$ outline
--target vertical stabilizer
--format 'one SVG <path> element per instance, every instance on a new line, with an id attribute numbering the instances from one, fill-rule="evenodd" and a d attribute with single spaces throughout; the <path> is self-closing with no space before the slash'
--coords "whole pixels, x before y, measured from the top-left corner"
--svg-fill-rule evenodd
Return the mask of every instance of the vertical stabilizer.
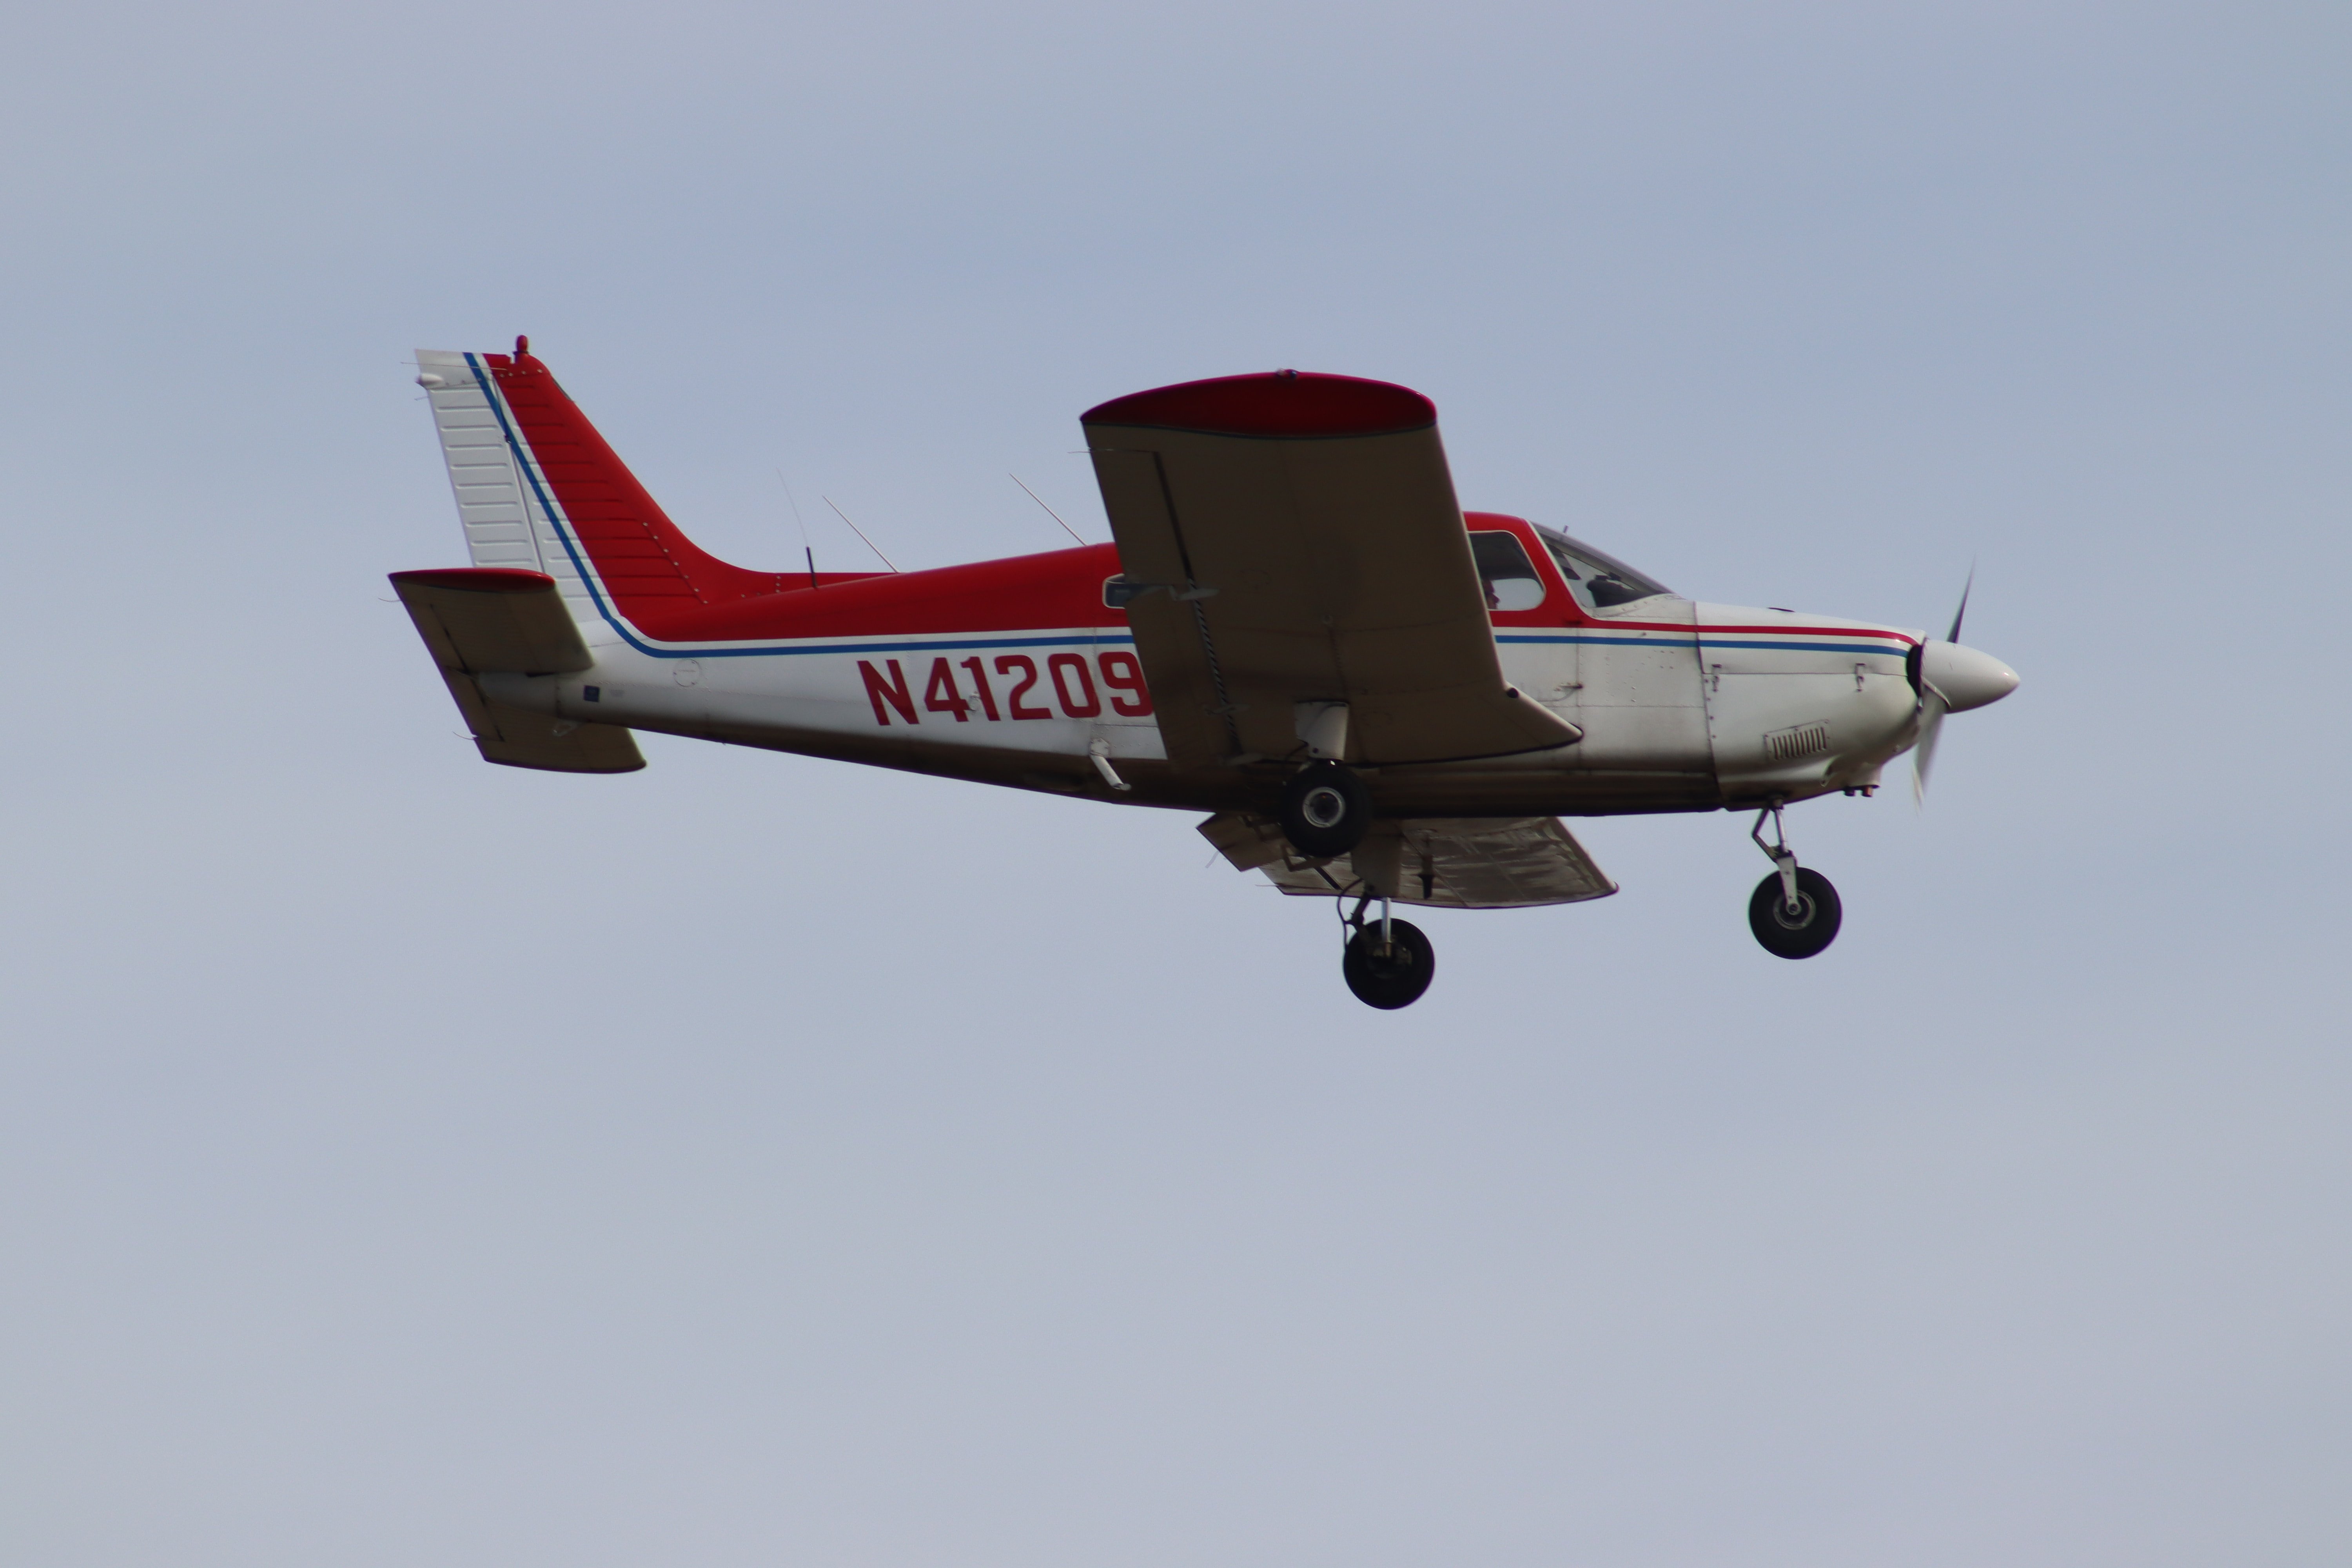
<path id="1" fill-rule="evenodd" d="M 609 622 L 650 631 L 668 615 L 784 591 L 791 584 L 781 574 L 749 571 L 719 561 L 698 548 L 672 522 L 539 360 L 519 341 L 516 354 L 418 351 L 419 381 L 427 390 L 474 566 L 537 571 L 553 578 L 566 605 L 583 626 Z"/>

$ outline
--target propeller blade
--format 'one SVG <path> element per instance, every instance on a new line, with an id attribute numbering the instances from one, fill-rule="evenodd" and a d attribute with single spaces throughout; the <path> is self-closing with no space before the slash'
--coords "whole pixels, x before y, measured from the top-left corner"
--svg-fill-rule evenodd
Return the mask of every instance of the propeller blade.
<path id="1" fill-rule="evenodd" d="M 1930 686 L 1921 699 L 1919 734 L 1914 749 L 1914 785 L 1915 804 L 1923 805 L 1934 760 L 1935 752 L 1948 709 L 1941 693 Z"/>
<path id="2" fill-rule="evenodd" d="M 1922 675 L 1919 700 L 1919 730 L 1914 751 L 1914 803 L 1923 805 L 1940 731 L 1950 707 L 1943 693 Z M 1946 642 L 1958 645 L 1973 584 L 1974 566 L 1972 562 Z"/>

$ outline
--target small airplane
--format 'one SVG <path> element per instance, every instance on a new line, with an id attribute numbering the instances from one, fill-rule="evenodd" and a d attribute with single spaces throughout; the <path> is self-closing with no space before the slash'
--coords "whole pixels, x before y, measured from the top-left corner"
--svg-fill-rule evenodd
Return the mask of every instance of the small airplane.
<path id="1" fill-rule="evenodd" d="M 1285 893 L 1340 900 L 1345 983 L 1374 1008 L 1408 1006 L 1431 984 L 1434 949 L 1392 906 L 1516 909 L 1593 900 L 1616 891 L 1559 816 L 1755 810 L 1751 837 L 1774 864 L 1748 901 L 1751 930 L 1768 952 L 1795 960 L 1823 952 L 1843 920 L 1836 889 L 1788 847 L 1783 807 L 1829 793 L 1872 795 L 1887 762 L 1915 747 L 1915 790 L 1924 794 L 1944 717 L 1999 700 L 2020 683 L 2009 667 L 1958 642 L 1968 592 L 1947 636 L 1790 611 L 1696 604 L 1601 551 L 1519 517 L 1460 509 L 1429 400 L 1394 384 L 1287 370 L 1181 384 L 1110 400 L 1080 416 L 1115 542 L 912 573 L 758 572 L 714 559 L 681 533 L 519 337 L 513 353 L 417 353 L 473 563 L 390 577 L 488 762 L 557 772 L 621 773 L 645 765 L 630 731 L 646 730 L 1101 801 L 1208 812 L 1200 830 L 1236 869 L 1261 871 Z"/>

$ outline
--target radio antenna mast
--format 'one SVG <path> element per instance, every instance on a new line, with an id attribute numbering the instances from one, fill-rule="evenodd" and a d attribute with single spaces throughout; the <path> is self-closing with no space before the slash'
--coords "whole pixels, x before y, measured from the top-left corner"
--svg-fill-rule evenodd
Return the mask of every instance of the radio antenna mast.
<path id="1" fill-rule="evenodd" d="M 1088 543 L 1029 487 L 1014 474 L 1008 473 L 1008 477 L 1027 494 L 1078 543 L 1083 546 Z"/>
<path id="2" fill-rule="evenodd" d="M 900 571 L 889 559 L 846 515 L 836 504 L 832 502 L 829 497 L 821 497 L 825 502 L 877 555 L 894 574 Z"/>
<path id="3" fill-rule="evenodd" d="M 819 585 L 814 563 L 813 547 L 804 521 L 782 469 L 779 466 L 776 472 L 800 531 L 803 535 L 804 559 L 806 563 L 810 588 L 814 591 Z"/>

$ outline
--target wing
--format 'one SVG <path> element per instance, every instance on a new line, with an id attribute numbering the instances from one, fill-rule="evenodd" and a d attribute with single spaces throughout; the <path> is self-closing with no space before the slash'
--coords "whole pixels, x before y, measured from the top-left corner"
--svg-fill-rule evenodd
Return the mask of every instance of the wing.
<path id="1" fill-rule="evenodd" d="M 1507 686 L 1499 668 L 1491 622 L 1428 400 L 1390 384 L 1287 372 L 1189 384 L 1122 398 L 1090 410 L 1082 419 L 1130 592 L 1145 584 L 1126 608 L 1171 763 L 1194 768 L 1303 754 L 1307 720 L 1334 701 L 1348 704 L 1345 757 L 1366 765 L 1495 756 L 1562 746 L 1581 732 Z"/>
<path id="2" fill-rule="evenodd" d="M 646 765 L 633 736 L 625 727 L 571 721 L 489 700 L 474 677 L 489 673 L 534 674 L 565 673 L 588 668 L 593 661 L 552 579 L 536 572 L 499 567 L 403 572 L 390 578 L 443 675 L 486 761 L 509 766 L 580 773 L 630 773 Z"/>
<path id="3" fill-rule="evenodd" d="M 1402 903 L 1464 909 L 1518 908 L 1573 902 L 1608 896 L 1620 889 L 1556 817 L 1508 819 L 1412 819 L 1403 821 Z M 1254 815 L 1228 811 L 1209 819 L 1200 829 L 1239 869 L 1261 868 L 1284 893 L 1303 896 L 1330 896 L 1349 891 L 1359 879 L 1348 856 L 1320 862 L 1299 858 L 1284 839 L 1277 823 Z"/>

